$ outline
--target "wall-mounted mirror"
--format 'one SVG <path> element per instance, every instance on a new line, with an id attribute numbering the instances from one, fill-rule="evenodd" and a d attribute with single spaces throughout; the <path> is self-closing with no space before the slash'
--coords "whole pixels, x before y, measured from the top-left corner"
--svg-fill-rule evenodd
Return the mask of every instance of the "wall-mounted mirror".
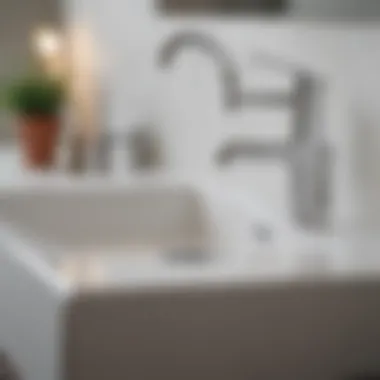
<path id="1" fill-rule="evenodd" d="M 214 16 L 224 15 L 265 16 L 293 17 L 300 19 L 335 20 L 363 21 L 370 20 L 380 20 L 380 0 L 155 0 L 161 13 L 169 15 L 209 15 Z"/>

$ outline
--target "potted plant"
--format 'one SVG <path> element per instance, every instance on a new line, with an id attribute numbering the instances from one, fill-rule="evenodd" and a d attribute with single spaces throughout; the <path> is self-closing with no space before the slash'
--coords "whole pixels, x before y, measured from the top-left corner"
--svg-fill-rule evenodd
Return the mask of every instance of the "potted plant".
<path id="1" fill-rule="evenodd" d="M 62 82 L 47 76 L 31 76 L 14 81 L 5 91 L 5 100 L 11 111 L 16 115 L 18 120 L 20 144 L 25 165 L 29 168 L 34 169 L 47 169 L 51 167 L 54 162 L 60 127 L 60 112 L 64 99 L 65 92 Z"/>

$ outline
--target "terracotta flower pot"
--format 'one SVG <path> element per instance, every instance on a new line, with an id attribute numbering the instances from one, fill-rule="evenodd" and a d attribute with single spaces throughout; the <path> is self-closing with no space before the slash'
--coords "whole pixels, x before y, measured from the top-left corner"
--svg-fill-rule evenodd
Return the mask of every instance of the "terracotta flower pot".
<path id="1" fill-rule="evenodd" d="M 59 118 L 55 116 L 25 116 L 20 119 L 20 141 L 23 159 L 25 166 L 30 169 L 50 169 L 54 163 L 59 130 Z"/>

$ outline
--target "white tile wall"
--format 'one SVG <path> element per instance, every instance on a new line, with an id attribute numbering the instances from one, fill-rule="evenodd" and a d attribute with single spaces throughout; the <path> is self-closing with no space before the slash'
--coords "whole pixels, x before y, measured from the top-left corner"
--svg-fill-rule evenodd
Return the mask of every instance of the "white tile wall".
<path id="1" fill-rule="evenodd" d="M 379 104 L 378 97 L 380 57 L 380 28 L 372 24 L 341 24 L 311 23 L 288 21 L 265 21 L 254 19 L 228 20 L 200 18 L 196 19 L 171 19 L 158 17 L 153 9 L 153 0 L 110 0 L 81 0 L 81 15 L 76 15 L 94 34 L 103 63 L 98 74 L 107 98 L 106 121 L 110 128 L 126 128 L 137 120 L 147 121 L 153 123 L 160 134 L 165 148 L 167 165 L 171 168 L 198 171 L 213 168 L 213 154 L 218 145 L 226 136 L 237 133 L 260 134 L 266 137 L 281 138 L 290 131 L 283 114 L 281 123 L 272 113 L 266 121 L 259 133 L 257 117 L 246 111 L 242 114 L 226 114 L 222 107 L 220 81 L 214 62 L 196 51 L 187 50 L 179 55 L 177 60 L 169 71 L 160 71 L 155 65 L 154 61 L 160 47 L 169 34 L 180 27 L 202 30 L 217 37 L 234 57 L 241 68 L 247 87 L 255 85 L 255 75 L 251 63 L 252 53 L 257 50 L 266 50 L 305 65 L 326 76 L 329 86 L 325 126 L 328 136 L 336 149 L 337 159 L 336 194 L 338 219 L 345 220 L 353 211 L 353 194 L 352 159 L 359 154 L 368 154 L 367 148 L 360 149 L 358 140 L 352 140 L 352 130 L 359 127 L 355 125 L 355 115 L 361 108 L 370 119 L 372 129 L 377 129 L 380 116 L 377 110 Z M 371 144 L 377 158 L 380 138 Z M 264 193 L 272 184 L 256 183 Z M 371 176 L 378 171 L 373 165 L 370 169 Z"/>

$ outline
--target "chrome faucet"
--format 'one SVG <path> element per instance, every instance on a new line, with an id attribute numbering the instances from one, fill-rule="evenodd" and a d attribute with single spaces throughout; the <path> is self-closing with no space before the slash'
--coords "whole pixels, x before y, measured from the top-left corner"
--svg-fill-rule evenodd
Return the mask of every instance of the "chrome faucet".
<path id="1" fill-rule="evenodd" d="M 294 99 L 294 95 L 283 92 L 265 91 L 255 92 L 257 91 L 245 92 L 242 88 L 240 75 L 237 65 L 233 59 L 213 36 L 201 32 L 184 30 L 173 34 L 160 49 L 158 61 L 160 67 L 165 68 L 171 63 L 176 55 L 183 49 L 187 47 L 196 49 L 211 56 L 213 58 L 220 70 L 221 79 L 223 86 L 223 92 L 224 104 L 227 110 L 236 110 L 245 106 L 250 106 L 283 107 L 293 103 Z"/>
<path id="2" fill-rule="evenodd" d="M 277 159 L 288 163 L 292 180 L 292 197 L 290 201 L 294 220 L 300 226 L 311 229 L 325 229 L 330 225 L 331 213 L 331 167 L 332 155 L 331 150 L 324 137 L 325 132 L 322 123 L 319 119 L 324 112 L 322 104 L 325 94 L 325 86 L 323 80 L 316 74 L 299 66 L 287 62 L 283 59 L 266 53 L 257 53 L 254 57 L 254 63 L 262 65 L 277 72 L 285 72 L 293 76 L 295 80 L 295 87 L 290 91 L 246 91 L 242 89 L 240 74 L 234 61 L 217 40 L 211 36 L 198 31 L 185 31 L 175 32 L 164 44 L 159 52 L 158 62 L 161 67 L 167 67 L 177 54 L 186 47 L 195 48 L 213 57 L 220 70 L 221 79 L 223 86 L 224 105 L 228 111 L 235 111 L 244 107 L 267 107 L 275 109 L 286 107 L 292 109 L 294 123 L 289 141 L 273 144 L 267 144 L 251 140 L 247 137 L 242 140 L 228 140 L 219 147 L 216 154 L 216 161 L 219 166 L 225 166 L 238 159 L 245 157 L 253 159 Z"/>
<path id="3" fill-rule="evenodd" d="M 281 143 L 260 143 L 245 138 L 239 141 L 230 139 L 221 145 L 216 154 L 216 161 L 221 166 L 225 166 L 240 158 L 247 158 L 259 160 L 274 159 L 287 163 L 291 179 L 290 205 L 294 222 L 302 228 L 313 230 L 325 230 L 331 226 L 332 208 L 332 196 L 333 152 L 326 139 L 322 118 L 325 112 L 323 104 L 326 93 L 326 87 L 323 81 L 314 74 L 301 69 L 297 69 L 293 66 L 284 64 L 281 59 L 275 60 L 271 57 L 262 61 L 262 56 L 255 56 L 260 59 L 256 62 L 266 63 L 266 68 L 287 69 L 295 78 L 295 84 L 289 96 L 288 105 L 293 112 L 293 121 L 292 130 L 288 140 Z M 282 92 L 278 94 L 283 96 Z"/>
<path id="4" fill-rule="evenodd" d="M 172 62 L 174 58 L 180 51 L 186 47 L 194 48 L 199 50 L 203 53 L 210 55 L 214 60 L 220 70 L 221 80 L 224 86 L 224 103 L 227 108 L 234 108 L 239 105 L 240 91 L 240 82 L 239 74 L 236 68 L 235 62 L 233 60 L 213 37 L 199 32 L 189 31 L 181 31 L 171 36 L 160 49 L 158 60 L 160 67 L 165 68 Z"/>

